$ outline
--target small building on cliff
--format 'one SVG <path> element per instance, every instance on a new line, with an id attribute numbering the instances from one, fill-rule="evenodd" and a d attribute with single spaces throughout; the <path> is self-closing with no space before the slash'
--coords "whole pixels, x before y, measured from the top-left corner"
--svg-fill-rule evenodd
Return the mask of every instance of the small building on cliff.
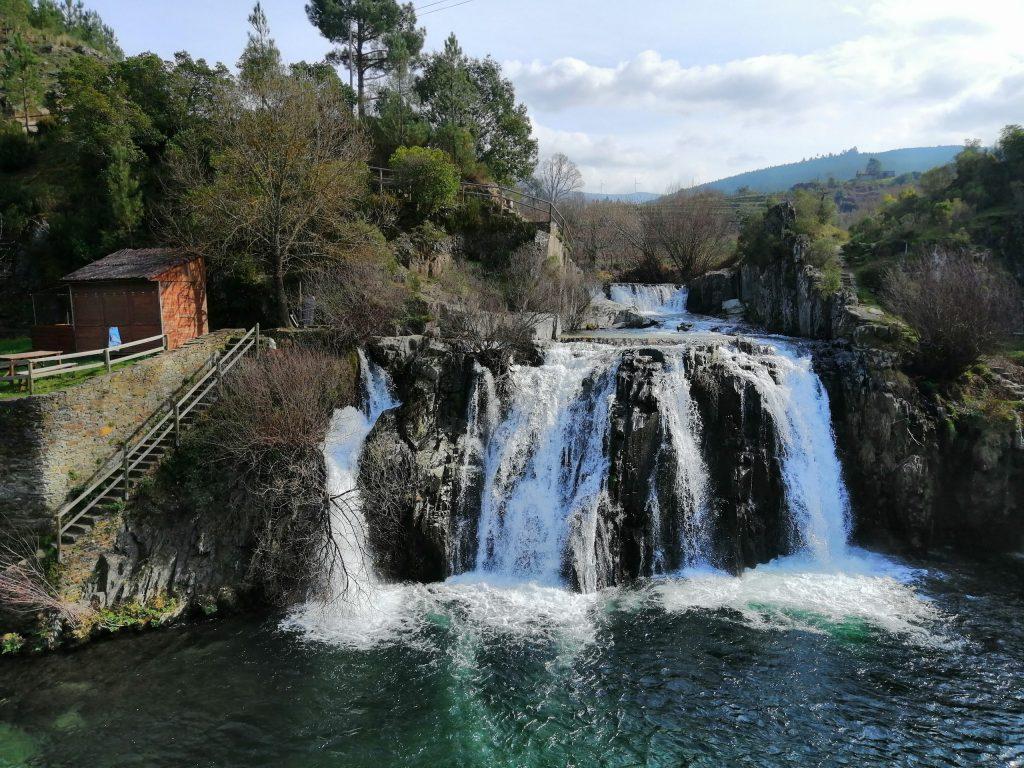
<path id="1" fill-rule="evenodd" d="M 118 251 L 64 276 L 63 281 L 67 285 L 70 308 L 68 323 L 34 326 L 32 334 L 33 348 L 71 352 L 102 349 L 107 346 L 113 328 L 123 343 L 166 334 L 169 349 L 174 349 L 208 332 L 208 320 L 205 267 L 203 259 L 172 248 L 149 248 Z"/>

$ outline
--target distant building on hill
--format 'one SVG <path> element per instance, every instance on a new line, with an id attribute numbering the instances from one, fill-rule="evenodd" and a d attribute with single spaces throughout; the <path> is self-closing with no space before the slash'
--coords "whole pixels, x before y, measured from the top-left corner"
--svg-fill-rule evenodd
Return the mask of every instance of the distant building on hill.
<path id="1" fill-rule="evenodd" d="M 868 162 L 866 167 L 863 171 L 858 171 L 856 175 L 857 179 L 864 179 L 877 180 L 895 178 L 896 174 L 895 171 L 889 171 L 883 170 L 881 162 L 876 158 L 872 157 Z"/>

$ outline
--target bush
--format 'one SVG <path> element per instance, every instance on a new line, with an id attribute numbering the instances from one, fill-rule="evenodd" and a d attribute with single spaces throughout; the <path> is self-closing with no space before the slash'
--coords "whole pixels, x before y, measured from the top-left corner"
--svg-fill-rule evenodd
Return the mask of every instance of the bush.
<path id="1" fill-rule="evenodd" d="M 36 160 L 36 150 L 31 137 L 26 134 L 20 125 L 4 120 L 0 125 L 0 171 L 9 172 L 16 172 L 28 167 Z"/>
<path id="2" fill-rule="evenodd" d="M 400 147 L 390 159 L 389 165 L 394 172 L 396 188 L 419 218 L 425 218 L 450 208 L 455 204 L 459 189 L 459 171 L 442 150 L 420 147 Z"/>
<path id="3" fill-rule="evenodd" d="M 216 462 L 230 468 L 232 479 L 247 503 L 230 505 L 221 524 L 230 529 L 247 526 L 255 536 L 255 550 L 250 566 L 252 578 L 265 589 L 269 597 L 286 603 L 325 589 L 334 570 L 346 564 L 331 535 L 333 509 L 327 488 L 327 470 L 323 455 L 323 446 L 335 407 L 355 399 L 352 369 L 344 360 L 323 352 L 292 348 L 241 361 L 226 379 L 222 396 L 213 412 L 204 439 Z"/>
<path id="4" fill-rule="evenodd" d="M 884 282 L 884 299 L 889 308 L 903 317 L 918 334 L 920 347 L 918 365 L 924 372 L 944 378 L 957 376 L 983 354 L 996 351 L 1009 335 L 1021 328 L 1021 298 L 1016 282 L 987 259 L 973 254 L 938 251 L 931 256 L 914 260 L 899 270 L 890 270 Z"/>

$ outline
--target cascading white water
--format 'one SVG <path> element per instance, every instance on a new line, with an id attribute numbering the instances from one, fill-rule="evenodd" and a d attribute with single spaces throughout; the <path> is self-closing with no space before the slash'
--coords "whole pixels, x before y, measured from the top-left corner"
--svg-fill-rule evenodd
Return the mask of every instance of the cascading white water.
<path id="1" fill-rule="evenodd" d="M 773 349 L 749 354 L 724 341 L 716 353 L 733 373 L 753 383 L 776 424 L 787 500 L 801 552 L 735 576 L 706 567 L 712 525 L 709 474 L 701 453 L 701 422 L 693 402 L 683 348 L 665 347 L 666 370 L 654 383 L 666 440 L 678 464 L 676 497 L 684 510 L 663 508 L 652 479 L 650 516 L 658 534 L 663 515 L 680 515 L 682 542 L 656 542 L 655 572 L 664 574 L 665 548 L 681 546 L 683 571 L 637 594 L 614 592 L 610 598 L 573 594 L 564 589 L 563 567 L 570 558 L 583 591 L 596 589 L 596 530 L 609 467 L 605 446 L 621 347 L 579 344 L 549 346 L 543 366 L 514 368 L 508 386 L 508 413 L 500 423 L 493 377 L 477 370 L 461 455 L 463 487 L 479 461 L 467 463 L 467 453 L 483 452 L 483 495 L 474 563 L 463 563 L 461 569 L 476 568 L 439 585 L 378 585 L 366 559 L 365 529 L 338 520 L 335 535 L 359 565 L 360 588 L 329 604 L 312 603 L 294 612 L 284 624 L 312 638 L 362 648 L 399 639 L 418 644 L 437 615 L 448 617 L 468 639 L 489 631 L 595 641 L 593 605 L 639 605 L 656 596 L 668 611 L 705 611 L 726 607 L 752 625 L 816 630 L 818 614 L 835 621 L 850 615 L 896 634 L 926 633 L 935 613 L 904 584 L 914 577 L 858 550 L 847 552 L 848 504 L 832 437 L 827 398 L 808 361 L 784 341 L 770 339 Z M 362 359 L 366 413 L 348 409 L 337 413 L 326 450 L 333 494 L 354 490 L 360 449 L 378 415 L 394 404 L 384 372 Z M 644 286 L 628 290 L 660 320 L 695 322 L 709 321 L 684 314 L 685 295 Z"/>
<path id="2" fill-rule="evenodd" d="M 664 370 L 655 385 L 655 394 L 658 400 L 662 425 L 676 461 L 676 494 L 681 507 L 678 513 L 681 517 L 682 539 L 680 543 L 683 567 L 700 567 L 709 565 L 711 538 L 709 469 L 702 453 L 701 440 L 702 427 L 699 413 L 691 397 L 683 350 L 667 350 Z M 655 497 L 655 510 L 660 518 L 660 505 Z"/>
<path id="3" fill-rule="evenodd" d="M 368 360 L 361 349 L 358 353 L 363 401 L 360 407 L 346 407 L 335 412 L 325 441 L 324 452 L 328 470 L 327 491 L 332 498 L 343 499 L 345 503 L 333 505 L 331 512 L 332 536 L 344 567 L 335 572 L 330 595 L 326 602 L 315 600 L 300 607 L 285 621 L 285 626 L 309 631 L 356 618 L 376 591 L 377 583 L 368 546 L 366 525 L 357 491 L 360 454 L 367 438 L 380 416 L 385 412 L 400 405 L 394 398 L 390 378 L 385 370 Z M 324 613 L 328 608 L 335 612 L 330 617 Z"/>
<path id="4" fill-rule="evenodd" d="M 467 408 L 467 428 L 460 445 L 461 459 L 456 499 L 454 504 L 455 522 L 455 540 L 451 549 L 449 568 L 450 573 L 460 573 L 471 567 L 472 563 L 464 562 L 462 553 L 472 548 L 472 543 L 465 540 L 473 528 L 468 503 L 468 493 L 485 458 L 490 437 L 499 424 L 499 402 L 495 380 L 492 371 L 474 362 L 474 381 Z"/>
<path id="5" fill-rule="evenodd" d="M 687 288 L 671 284 L 662 284 L 648 285 L 627 283 L 627 284 L 610 284 L 610 296 L 611 300 L 632 308 L 643 313 L 678 314 L 686 311 Z"/>
<path id="6" fill-rule="evenodd" d="M 549 347 L 543 365 L 515 367 L 512 376 L 513 403 L 511 412 L 493 436 L 487 458 L 476 567 L 478 571 L 551 584 L 559 583 L 566 546 L 576 551 L 577 576 L 583 590 L 593 589 L 597 579 L 593 551 L 598 509 L 608 469 L 604 447 L 618 355 L 615 351 L 597 346 L 574 345 Z"/>
<path id="7" fill-rule="evenodd" d="M 751 354 L 732 347 L 722 346 L 716 348 L 716 355 L 734 375 L 753 383 L 771 415 L 778 434 L 787 504 L 799 544 L 818 564 L 829 564 L 842 559 L 846 553 L 850 530 L 849 502 L 834 441 L 827 393 L 811 367 L 811 360 L 781 343 L 775 343 L 772 350 L 759 354 Z"/>

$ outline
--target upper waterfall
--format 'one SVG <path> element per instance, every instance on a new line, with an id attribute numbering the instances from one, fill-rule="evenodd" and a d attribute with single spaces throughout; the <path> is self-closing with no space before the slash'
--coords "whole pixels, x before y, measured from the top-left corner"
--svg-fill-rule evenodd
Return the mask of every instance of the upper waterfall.
<path id="1" fill-rule="evenodd" d="M 686 308 L 687 292 L 685 287 L 672 284 L 659 284 L 651 285 L 628 283 L 622 284 L 610 284 L 609 291 L 611 300 L 644 313 L 677 314 L 684 312 Z"/>

